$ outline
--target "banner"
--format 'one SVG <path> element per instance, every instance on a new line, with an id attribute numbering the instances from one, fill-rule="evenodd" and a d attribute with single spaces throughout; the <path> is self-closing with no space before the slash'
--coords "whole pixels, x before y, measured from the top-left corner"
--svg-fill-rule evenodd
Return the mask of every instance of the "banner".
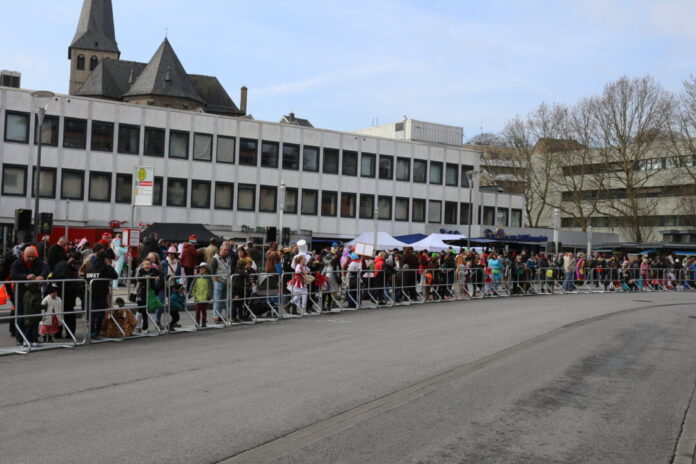
<path id="1" fill-rule="evenodd" d="M 154 168 L 150 166 L 134 167 L 134 177 L 133 175 L 134 182 L 133 205 L 138 206 L 153 206 L 154 182 Z"/>

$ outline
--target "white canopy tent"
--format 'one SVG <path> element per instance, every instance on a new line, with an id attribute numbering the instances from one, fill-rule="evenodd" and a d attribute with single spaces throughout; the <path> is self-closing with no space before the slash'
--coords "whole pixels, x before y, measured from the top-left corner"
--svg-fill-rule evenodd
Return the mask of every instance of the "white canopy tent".
<path id="1" fill-rule="evenodd" d="M 404 249 L 402 248 L 409 245 L 396 239 L 387 232 L 377 232 L 377 240 L 376 249 L 381 250 Z M 364 243 L 372 245 L 374 242 L 374 232 L 364 232 L 354 239 L 346 243 L 347 246 L 354 246 L 358 243 Z"/>
<path id="2" fill-rule="evenodd" d="M 467 236 L 459 234 L 448 234 L 432 233 L 421 240 L 408 245 L 417 251 L 420 250 L 427 250 L 430 252 L 438 252 L 447 250 L 451 247 L 458 251 L 458 247 L 445 243 L 446 240 L 465 240 Z"/>

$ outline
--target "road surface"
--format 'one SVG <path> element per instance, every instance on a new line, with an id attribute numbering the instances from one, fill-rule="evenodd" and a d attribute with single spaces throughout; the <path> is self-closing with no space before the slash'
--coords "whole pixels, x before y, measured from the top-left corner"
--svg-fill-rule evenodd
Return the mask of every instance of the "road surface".
<path id="1" fill-rule="evenodd" d="M 690 405 L 696 383 L 696 293 L 640 293 L 506 298 L 361 311 L 227 329 L 135 340 L 0 358 L 0 463 L 229 463 L 254 462 L 295 463 L 673 463 L 678 442 L 691 453 L 694 435 Z"/>

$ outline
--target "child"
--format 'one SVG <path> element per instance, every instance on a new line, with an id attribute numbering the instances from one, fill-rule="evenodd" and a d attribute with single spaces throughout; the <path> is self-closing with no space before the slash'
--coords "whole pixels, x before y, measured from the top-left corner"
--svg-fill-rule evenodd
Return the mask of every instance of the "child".
<path id="1" fill-rule="evenodd" d="M 426 269 L 424 276 L 424 283 L 425 297 L 424 301 L 428 302 L 431 298 L 433 281 L 433 273 L 432 269 Z"/>
<path id="2" fill-rule="evenodd" d="M 26 289 L 23 298 L 23 309 L 25 317 L 24 325 L 25 324 L 26 337 L 31 347 L 42 347 L 38 342 L 38 331 L 39 323 L 41 320 L 42 306 L 41 291 L 38 283 L 31 283 L 26 285 Z"/>
<path id="3" fill-rule="evenodd" d="M 207 274 L 209 273 L 209 268 L 207 263 L 203 262 L 198 267 L 199 274 L 193 283 L 192 296 L 195 303 L 195 319 L 199 327 L 206 327 L 207 311 L 209 302 L 211 298 L 211 284 L 210 279 Z"/>
<path id="4" fill-rule="evenodd" d="M 170 314 L 169 332 L 175 332 L 175 328 L 180 318 L 179 311 L 184 310 L 186 303 L 185 286 L 179 283 L 175 283 L 172 287 L 172 292 L 169 298 Z"/>
<path id="5" fill-rule="evenodd" d="M 49 287 L 49 294 L 41 301 L 42 311 L 42 319 L 39 326 L 39 334 L 43 336 L 43 343 L 49 343 L 53 342 L 54 335 L 58 333 L 62 324 L 62 317 L 63 307 L 61 298 L 58 295 L 58 286 L 54 284 Z"/>

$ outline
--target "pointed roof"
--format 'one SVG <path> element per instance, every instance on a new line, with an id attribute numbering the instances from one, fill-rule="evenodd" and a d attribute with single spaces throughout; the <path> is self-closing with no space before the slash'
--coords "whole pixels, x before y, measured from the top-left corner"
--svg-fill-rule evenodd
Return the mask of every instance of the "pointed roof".
<path id="1" fill-rule="evenodd" d="M 304 127 L 314 127 L 309 120 L 301 118 L 297 118 L 293 112 L 291 112 L 287 115 L 284 115 L 280 121 L 280 123 L 287 124 L 296 125 Z"/>
<path id="2" fill-rule="evenodd" d="M 194 74 L 189 74 L 188 76 L 198 93 L 205 101 L 204 111 L 210 113 L 224 114 L 229 115 L 238 116 L 243 114 L 235 104 L 217 78 L 213 76 L 198 75 Z"/>
<path id="3" fill-rule="evenodd" d="M 70 52 L 71 48 L 76 48 L 90 50 L 115 52 L 120 54 L 115 37 L 112 3 L 111 0 L 84 0 L 82 9 L 76 32 L 68 51 L 68 58 L 70 58 Z"/>
<path id="4" fill-rule="evenodd" d="M 205 101 L 196 90 L 168 40 L 166 37 L 152 58 L 130 89 L 124 96 L 134 96 L 153 95 L 184 98 L 204 103 Z"/>
<path id="5" fill-rule="evenodd" d="M 109 58 L 105 58 L 99 62 L 97 66 L 91 73 L 85 82 L 75 94 L 81 96 L 100 97 L 105 98 L 120 99 L 128 90 L 145 68 L 147 64 L 138 62 L 121 60 L 113 60 Z"/>

